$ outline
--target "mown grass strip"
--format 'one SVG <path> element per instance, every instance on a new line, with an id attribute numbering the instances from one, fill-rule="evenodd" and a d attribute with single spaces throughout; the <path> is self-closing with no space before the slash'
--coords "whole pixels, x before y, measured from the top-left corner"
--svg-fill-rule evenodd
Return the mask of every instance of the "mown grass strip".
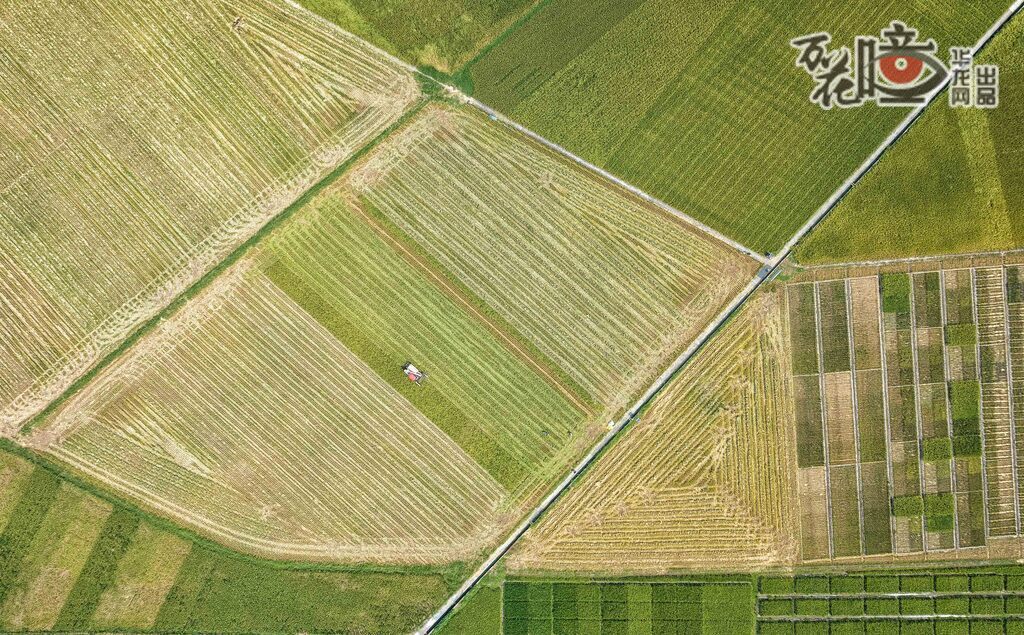
<path id="1" fill-rule="evenodd" d="M 63 606 L 54 626 L 54 630 L 80 630 L 85 628 L 96 609 L 104 591 L 113 584 L 116 578 L 117 565 L 128 549 L 140 524 L 140 518 L 127 509 L 115 509 L 108 518 L 101 533 Z"/>
<path id="2" fill-rule="evenodd" d="M 60 480 L 47 470 L 37 467 L 29 477 L 9 522 L 0 537 L 0 606 L 2 606 L 8 594 L 19 577 L 23 566 L 26 554 L 47 513 L 55 500 L 61 484 Z"/>
<path id="3" fill-rule="evenodd" d="M 423 99 L 405 113 L 394 123 L 340 164 L 326 176 L 308 189 L 293 202 L 194 283 L 122 341 L 119 346 L 94 365 L 76 380 L 60 395 L 22 426 L 19 434 L 25 434 L 36 428 L 65 401 L 79 391 L 114 361 L 132 347 L 136 341 L 153 330 L 158 324 L 167 319 L 200 293 L 215 279 L 296 212 L 307 204 L 322 190 L 333 183 L 350 168 L 388 136 L 405 125 L 424 107 L 429 103 L 431 99 Z"/>

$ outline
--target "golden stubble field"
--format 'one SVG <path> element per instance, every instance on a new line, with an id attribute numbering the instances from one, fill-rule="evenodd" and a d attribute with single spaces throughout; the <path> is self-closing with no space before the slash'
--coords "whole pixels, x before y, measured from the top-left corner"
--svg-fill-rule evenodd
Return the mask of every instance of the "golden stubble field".
<path id="1" fill-rule="evenodd" d="M 0 430 L 10 434 L 110 351 L 129 333 L 220 261 L 319 179 L 399 118 L 421 96 L 415 79 L 403 68 L 368 45 L 291 5 L 265 0 L 224 0 L 160 3 L 35 0 L 7 6 L 0 27 L 0 261 Z"/>

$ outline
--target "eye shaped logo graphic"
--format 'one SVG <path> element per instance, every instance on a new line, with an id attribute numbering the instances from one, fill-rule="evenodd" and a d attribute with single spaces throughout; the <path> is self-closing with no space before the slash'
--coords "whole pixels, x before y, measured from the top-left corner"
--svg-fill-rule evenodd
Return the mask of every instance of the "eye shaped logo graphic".
<path id="1" fill-rule="evenodd" d="M 877 89 L 883 95 L 881 101 L 915 99 L 927 94 L 942 84 L 948 73 L 946 67 L 933 55 L 923 51 L 912 49 L 898 49 L 887 52 L 876 59 L 878 76 Z"/>
<path id="2" fill-rule="evenodd" d="M 913 84 L 923 73 L 925 65 L 923 60 L 907 55 L 889 55 L 878 59 L 879 70 L 883 78 L 893 85 L 902 86 Z"/>

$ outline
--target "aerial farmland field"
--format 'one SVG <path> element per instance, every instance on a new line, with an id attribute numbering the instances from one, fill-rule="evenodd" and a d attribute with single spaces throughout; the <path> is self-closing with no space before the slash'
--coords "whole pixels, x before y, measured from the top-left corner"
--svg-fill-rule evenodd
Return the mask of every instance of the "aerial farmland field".
<path id="1" fill-rule="evenodd" d="M 853 558 L 875 560 L 888 554 L 912 556 L 934 554 L 950 558 L 984 558 L 1018 551 L 1021 533 L 1018 455 L 1023 448 L 1019 428 L 1020 373 L 1024 371 L 1024 313 L 1019 292 L 1020 264 L 992 262 L 932 261 L 907 271 L 904 264 L 818 270 L 819 282 L 794 281 L 788 285 L 792 346 L 797 350 L 809 331 L 820 341 L 847 339 L 848 370 L 829 368 L 822 355 L 819 369 L 794 369 L 794 384 L 813 396 L 796 400 L 797 445 L 801 458 L 802 558 L 806 561 Z M 845 290 L 845 303 L 826 302 L 836 288 Z M 814 311 L 803 310 L 809 293 L 814 300 Z M 818 405 L 818 394 L 824 394 L 831 407 Z"/>
<path id="2" fill-rule="evenodd" d="M 671 360 L 754 274 L 758 264 L 684 221 L 619 190 L 473 111 L 430 106 L 410 125 L 389 139 L 347 178 L 361 205 L 409 238 L 555 366 L 591 400 L 614 412 Z"/>
<path id="3" fill-rule="evenodd" d="M 656 0 L 582 2 L 553 0 L 462 71 L 478 99 L 577 154 L 692 215 L 758 252 L 777 251 L 904 117 L 899 109 L 869 108 L 824 111 L 806 99 L 814 85 L 794 67 L 795 50 L 788 46 L 789 39 L 807 33 L 828 30 L 836 43 L 851 45 L 854 35 L 876 33 L 896 16 L 945 45 L 972 45 L 1009 3 L 994 1 L 966 5 L 948 3 L 908 6 L 898 2 L 801 4 L 780 1 L 703 3 Z"/>
<path id="4" fill-rule="evenodd" d="M 259 272 L 239 266 L 107 372 L 87 390 L 71 399 L 25 443 L 59 457 L 77 469 L 238 548 L 265 555 L 288 558 L 423 561 L 449 560 L 472 554 L 489 536 L 490 522 L 505 490 L 457 445 Z"/>
<path id="5" fill-rule="evenodd" d="M 20 0 L 0 7 L 0 633 L 619 635 L 810 633 L 1024 633 L 1024 243 L 1020 91 L 1024 86 L 1024 0 L 829 2 L 650 0 L 178 0 L 168 2 Z"/>
<path id="6" fill-rule="evenodd" d="M 48 1 L 21 3 L 5 12 L 0 57 L 0 143 L 6 150 L 0 159 L 0 298 L 0 427 L 9 433 L 51 401 L 130 333 L 221 260 L 303 192 L 391 124 L 420 97 L 416 79 L 373 48 L 295 8 L 269 0 L 215 1 L 150 5 L 120 1 L 67 4 Z"/>
<path id="7" fill-rule="evenodd" d="M 641 415 L 633 430 L 612 448 L 524 539 L 507 561 L 509 568 L 653 574 L 679 570 L 734 570 L 795 563 L 798 554 L 793 455 L 791 445 L 792 428 L 782 296 L 775 290 L 762 294 L 727 325 L 719 338 L 699 355 Z"/>
<path id="8" fill-rule="evenodd" d="M 584 449 L 600 426 L 658 366 L 630 366 L 637 355 L 659 355 L 647 364 L 664 363 L 752 273 L 757 263 L 696 229 L 600 182 L 483 117 L 447 106 L 429 106 L 361 160 L 352 171 L 313 198 L 251 251 L 29 431 L 19 439 L 147 508 L 168 514 L 200 533 L 260 556 L 354 562 L 433 563 L 475 558 Z M 530 236 L 530 240 L 499 246 L 510 262 L 492 264 L 505 284 L 488 287 L 481 271 L 488 254 L 481 235 L 460 235 L 454 222 L 443 231 L 466 249 L 458 260 L 432 236 L 451 219 L 437 212 L 478 213 L 480 223 L 509 226 L 493 237 Z M 412 360 L 429 374 L 423 383 L 410 383 L 401 367 Z M 548 229 L 532 237 L 516 225 L 532 217 Z M 584 307 L 593 317 L 590 331 L 572 330 Z M 603 277 L 572 281 L 583 262 Z M 416 207 L 408 192 L 417 191 L 437 202 Z M 650 279 L 632 291 L 627 277 Z M 445 189 L 458 176 L 463 187 Z"/>
<path id="9" fill-rule="evenodd" d="M 1003 101 L 993 110 L 929 108 L 922 118 L 845 199 L 821 226 L 799 246 L 796 256 L 801 263 L 814 264 L 1001 250 L 1024 247 L 1024 186 L 1021 121 L 1024 116 L 1024 101 L 1015 97 Z M 1019 16 L 1010 21 L 976 60 L 976 64 L 997 63 L 1002 69 L 1000 81 L 1004 94 L 1018 95 L 1024 84 L 1024 20 Z"/>

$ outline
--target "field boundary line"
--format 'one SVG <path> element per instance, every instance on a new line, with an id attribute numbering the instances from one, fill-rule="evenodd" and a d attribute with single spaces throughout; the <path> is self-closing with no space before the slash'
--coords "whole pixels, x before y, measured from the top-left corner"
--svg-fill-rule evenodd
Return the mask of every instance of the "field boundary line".
<path id="1" fill-rule="evenodd" d="M 949 361 L 949 353 L 946 341 L 946 332 L 948 318 L 945 269 L 938 272 L 940 283 L 940 311 L 942 327 L 942 343 L 944 370 L 944 395 L 947 418 L 947 434 L 952 445 L 954 434 L 952 408 L 949 392 L 949 387 L 952 382 Z M 960 494 L 957 481 L 956 471 L 956 458 L 951 447 L 950 465 L 951 469 L 951 487 L 953 495 L 954 545 L 955 550 L 960 550 L 960 534 L 958 500 Z"/>
<path id="2" fill-rule="evenodd" d="M 1002 257 L 1024 255 L 1024 248 L 1013 248 L 1015 249 L 969 252 L 885 259 L 857 261 L 850 261 L 838 263 L 810 264 L 798 264 L 801 269 L 810 271 L 843 268 L 853 268 L 917 263 L 921 262 L 942 261 L 954 259 L 1004 256 Z M 972 267 L 955 267 L 948 270 L 967 269 Z"/>
<path id="3" fill-rule="evenodd" d="M 851 385 L 851 400 L 853 416 L 854 443 L 858 506 L 858 513 L 861 555 L 866 555 L 865 525 L 864 516 L 862 470 L 859 424 L 859 410 L 858 406 L 856 352 L 854 341 L 852 289 L 852 281 L 848 277 L 844 282 L 844 288 L 846 296 L 845 311 L 846 309 L 848 342 L 850 361 Z"/>
<path id="4" fill-rule="evenodd" d="M 978 403 L 979 435 L 981 443 L 981 463 L 984 518 L 984 532 L 986 547 L 990 547 L 989 540 L 991 538 L 989 514 L 989 493 L 986 455 L 984 405 L 982 387 L 981 367 L 979 311 L 978 305 L 977 282 L 977 269 L 971 268 L 972 315 L 974 322 L 976 336 L 975 341 L 975 352 L 976 374 L 978 385 Z"/>
<path id="5" fill-rule="evenodd" d="M 814 282 L 812 287 L 813 293 L 813 303 L 816 337 L 818 374 L 818 380 L 820 395 L 820 414 L 823 436 L 823 452 L 826 510 L 827 531 L 829 544 L 828 554 L 830 560 L 835 558 L 835 545 L 833 512 L 831 492 L 831 470 L 829 446 L 830 442 L 828 426 L 826 384 L 825 379 L 823 341 L 821 323 L 820 295 L 819 282 Z"/>
<path id="6" fill-rule="evenodd" d="M 666 369 L 639 399 L 554 489 L 538 505 L 530 514 L 452 595 L 448 600 L 415 631 L 419 635 L 429 634 L 511 548 L 611 442 L 676 374 L 766 281 L 772 280 L 782 264 L 802 238 L 814 228 L 839 202 L 860 178 L 870 170 L 878 160 L 949 84 L 949 77 L 926 97 L 925 103 L 913 112 L 821 207 L 782 248 L 733 299 L 725 308 Z M 1024 5 L 1024 0 L 1015 0 L 1009 9 L 999 18 L 974 47 L 974 52 L 980 50 Z M 453 93 L 459 94 L 455 88 L 445 87 Z"/>
<path id="7" fill-rule="evenodd" d="M 555 388 L 585 414 L 592 416 L 597 413 L 586 404 L 536 359 L 519 343 L 502 328 L 485 315 L 450 282 L 447 277 L 438 272 L 427 262 L 408 248 L 385 227 L 367 213 L 357 201 L 349 200 L 349 205 L 363 221 L 380 235 L 408 261 L 429 277 L 445 294 L 468 310 L 496 335 L 524 361 L 530 365 L 544 377 L 550 385 Z"/>

